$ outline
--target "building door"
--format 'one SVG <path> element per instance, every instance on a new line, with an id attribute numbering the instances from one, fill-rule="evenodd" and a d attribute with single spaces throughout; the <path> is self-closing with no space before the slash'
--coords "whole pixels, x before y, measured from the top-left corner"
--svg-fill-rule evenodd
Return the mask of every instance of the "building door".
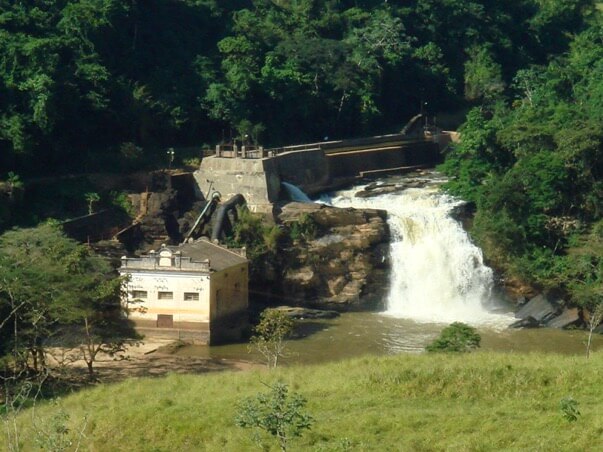
<path id="1" fill-rule="evenodd" d="M 166 315 L 158 314 L 157 317 L 157 327 L 160 328 L 173 328 L 173 315 Z"/>

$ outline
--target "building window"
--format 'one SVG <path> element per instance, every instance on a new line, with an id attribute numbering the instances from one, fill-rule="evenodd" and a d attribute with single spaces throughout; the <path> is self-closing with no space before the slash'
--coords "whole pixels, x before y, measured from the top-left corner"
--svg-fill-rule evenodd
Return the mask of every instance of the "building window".
<path id="1" fill-rule="evenodd" d="M 184 301 L 198 301 L 199 299 L 199 293 L 193 292 L 185 292 L 184 295 Z"/>
<path id="2" fill-rule="evenodd" d="M 173 298 L 173 292 L 165 292 L 159 291 L 158 294 L 158 299 L 161 300 L 172 300 Z"/>
<path id="3" fill-rule="evenodd" d="M 133 300 L 134 299 L 146 299 L 147 297 L 147 291 L 139 290 L 133 290 L 131 294 Z"/>

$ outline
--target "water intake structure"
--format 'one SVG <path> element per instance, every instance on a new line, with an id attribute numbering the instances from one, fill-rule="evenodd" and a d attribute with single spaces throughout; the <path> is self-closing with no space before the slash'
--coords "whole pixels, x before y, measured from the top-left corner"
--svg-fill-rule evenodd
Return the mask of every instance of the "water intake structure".
<path id="1" fill-rule="evenodd" d="M 459 222 L 451 216 L 453 209 L 463 203 L 441 192 L 440 187 L 443 180 L 432 174 L 428 177 L 409 179 L 390 179 L 388 183 L 369 187 L 364 186 L 336 193 L 332 200 L 333 206 L 342 207 L 374 208 L 387 210 L 392 239 L 390 247 L 391 271 L 390 289 L 386 305 L 386 314 L 423 323 L 448 323 L 459 321 L 475 325 L 506 327 L 512 320 L 511 316 L 494 312 L 498 304 L 493 295 L 493 274 L 491 269 L 484 264 L 481 250 L 473 244 Z M 357 193 L 363 191 L 367 197 L 356 197 Z M 410 182 L 412 187 L 404 188 Z"/>

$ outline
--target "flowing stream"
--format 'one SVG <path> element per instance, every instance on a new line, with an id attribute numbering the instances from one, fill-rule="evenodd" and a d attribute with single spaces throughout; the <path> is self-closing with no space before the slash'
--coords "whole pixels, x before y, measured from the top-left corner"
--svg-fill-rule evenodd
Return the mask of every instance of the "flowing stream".
<path id="1" fill-rule="evenodd" d="M 512 317 L 496 312 L 501 306 L 493 294 L 493 271 L 484 264 L 481 250 L 473 244 L 459 222 L 450 215 L 462 202 L 441 192 L 440 187 L 443 180 L 436 175 L 431 174 L 411 179 L 389 179 L 367 187 L 377 196 L 357 197 L 357 193 L 367 189 L 366 185 L 336 193 L 330 201 L 334 206 L 341 207 L 374 208 L 387 210 L 392 239 L 390 253 L 392 271 L 386 314 L 423 323 L 448 323 L 460 321 L 475 325 L 495 327 L 505 327 L 512 321 Z M 414 187 L 404 188 L 410 182 Z M 390 193 L 383 191 L 399 189 Z"/>

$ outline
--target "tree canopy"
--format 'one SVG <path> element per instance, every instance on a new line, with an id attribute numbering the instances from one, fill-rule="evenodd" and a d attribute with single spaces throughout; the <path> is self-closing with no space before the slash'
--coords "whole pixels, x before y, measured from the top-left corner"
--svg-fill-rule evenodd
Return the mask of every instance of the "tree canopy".
<path id="1" fill-rule="evenodd" d="M 103 344 L 122 334 L 119 330 L 120 294 L 121 282 L 104 259 L 93 254 L 87 247 L 65 237 L 57 225 L 45 224 L 35 228 L 9 231 L 0 236 L 0 357 L 11 356 L 10 367 L 17 370 L 32 367 L 37 370 L 44 366 L 44 350 L 60 338 L 63 345 L 78 345 L 85 343 Z M 64 342 L 67 337 L 71 337 L 70 344 Z"/>
<path id="2" fill-rule="evenodd" d="M 408 2 L 309 0 L 147 0 L 35 0 L 23 2 L 0 1 L 0 178 L 10 170 L 25 174 L 118 168 L 128 149 L 142 147 L 145 162 L 164 154 L 162 147 L 198 145 L 245 133 L 267 144 L 286 144 L 308 140 L 387 132 L 400 127 L 427 102 L 431 111 L 458 110 L 466 93 L 469 100 L 491 97 L 510 84 L 517 70 L 547 63 L 549 58 L 566 50 L 572 34 L 581 30 L 594 2 L 587 0 L 513 0 L 502 2 L 491 0 L 413 0 Z"/>
<path id="3" fill-rule="evenodd" d="M 603 26 L 596 22 L 572 40 L 569 51 L 550 60 L 548 64 L 528 66 L 517 71 L 508 90 L 499 93 L 472 110 L 461 130 L 462 141 L 448 155 L 443 168 L 453 178 L 447 186 L 450 190 L 476 203 L 477 209 L 473 232 L 492 262 L 506 272 L 542 288 L 560 288 L 576 302 L 590 307 L 603 299 L 603 96 Z"/>

